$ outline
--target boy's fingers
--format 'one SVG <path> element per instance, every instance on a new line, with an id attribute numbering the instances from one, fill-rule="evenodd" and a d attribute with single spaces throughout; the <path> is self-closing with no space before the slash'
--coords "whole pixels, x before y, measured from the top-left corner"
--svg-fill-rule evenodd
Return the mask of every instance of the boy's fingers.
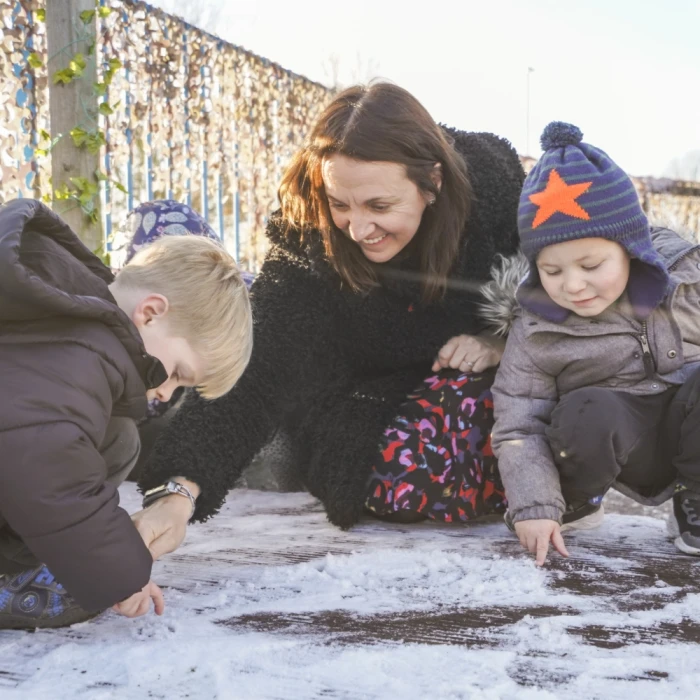
<path id="1" fill-rule="evenodd" d="M 563 537 L 559 528 L 556 528 L 552 535 L 551 541 L 554 547 L 558 553 L 565 557 L 569 557 L 569 554 L 564 542 Z"/>
<path id="2" fill-rule="evenodd" d="M 146 597 L 145 599 L 141 601 L 133 616 L 134 617 L 139 617 L 147 614 L 150 608 L 150 597 Z"/>
<path id="3" fill-rule="evenodd" d="M 536 550 L 536 565 L 541 566 L 545 563 L 549 548 L 549 542 L 548 538 L 544 537 L 540 537 L 537 539 Z"/>
<path id="4" fill-rule="evenodd" d="M 123 601 L 117 605 L 117 612 L 124 616 L 129 616 L 131 609 L 132 605 L 126 602 L 131 600 L 127 598 L 127 601 Z"/>
<path id="5" fill-rule="evenodd" d="M 152 584 L 151 593 L 151 597 L 153 601 L 154 605 L 155 613 L 158 615 L 162 615 L 164 611 L 165 605 L 164 597 L 161 588 L 155 584 Z"/>

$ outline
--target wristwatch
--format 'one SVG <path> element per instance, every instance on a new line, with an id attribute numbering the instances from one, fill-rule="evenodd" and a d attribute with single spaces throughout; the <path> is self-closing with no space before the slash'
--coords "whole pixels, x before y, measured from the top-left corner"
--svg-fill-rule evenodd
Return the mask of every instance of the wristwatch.
<path id="1" fill-rule="evenodd" d="M 174 480 L 170 480 L 159 486 L 145 492 L 142 503 L 142 508 L 146 508 L 160 498 L 173 494 L 177 494 L 189 499 L 192 507 L 190 520 L 194 514 L 196 507 L 196 500 L 188 488 Z"/>

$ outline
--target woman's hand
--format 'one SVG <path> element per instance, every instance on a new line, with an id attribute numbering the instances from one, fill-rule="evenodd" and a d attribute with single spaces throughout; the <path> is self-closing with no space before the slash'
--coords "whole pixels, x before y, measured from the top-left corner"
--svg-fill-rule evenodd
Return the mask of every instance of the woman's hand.
<path id="1" fill-rule="evenodd" d="M 132 521 L 152 555 L 154 560 L 177 549 L 185 538 L 187 525 L 192 513 L 191 500 L 179 494 L 173 494 L 159 499 L 147 508 L 132 515 Z M 197 484 L 181 477 L 176 477 L 172 479 L 188 489 L 195 499 L 199 496 L 200 489 Z"/>
<path id="2" fill-rule="evenodd" d="M 565 557 L 569 556 L 562 537 L 559 523 L 553 520 L 541 519 L 525 520 L 515 523 L 515 530 L 522 546 L 531 553 L 536 555 L 536 565 L 541 566 L 545 563 L 549 548 L 550 541 L 559 553 Z"/>
<path id="3" fill-rule="evenodd" d="M 165 606 L 162 590 L 153 581 L 149 581 L 149 583 L 141 590 L 120 603 L 114 605 L 112 609 L 116 612 L 124 616 L 131 618 L 142 616 L 148 612 L 150 608 L 150 603 L 153 599 L 155 613 L 162 616 Z"/>
<path id="4" fill-rule="evenodd" d="M 165 554 L 172 552 L 180 546 L 185 538 L 187 525 L 191 514 L 191 505 L 187 499 L 177 494 L 173 494 L 159 499 L 147 508 L 132 515 L 132 520 L 155 561 Z"/>
<path id="5" fill-rule="evenodd" d="M 505 347 L 505 340 L 489 333 L 484 333 L 478 336 L 462 335 L 451 338 L 440 351 L 432 367 L 433 372 L 449 368 L 458 369 L 463 372 L 482 372 L 499 364 Z"/>

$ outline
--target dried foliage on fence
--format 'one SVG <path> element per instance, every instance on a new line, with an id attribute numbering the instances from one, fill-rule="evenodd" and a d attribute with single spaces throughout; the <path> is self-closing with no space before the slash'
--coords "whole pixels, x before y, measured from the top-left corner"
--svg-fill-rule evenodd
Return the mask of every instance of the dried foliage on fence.
<path id="1" fill-rule="evenodd" d="M 686 182 L 667 179 L 641 178 L 633 178 L 644 209 L 652 223 L 667 226 L 694 240 L 700 240 L 700 182 Z"/>
<path id="2" fill-rule="evenodd" d="M 113 233 L 130 208 L 151 198 L 175 198 L 203 211 L 211 224 L 223 233 L 229 249 L 237 253 L 244 266 L 255 270 L 265 250 L 264 221 L 274 206 L 282 170 L 331 96 L 328 89 L 147 5 L 133 0 L 104 0 L 115 11 L 97 20 L 97 65 L 104 67 L 115 57 L 122 64 L 108 88 L 100 121 L 108 142 L 101 155 L 101 169 L 105 174 L 102 213 L 107 234 Z M 0 202 L 18 196 L 50 198 L 50 156 L 43 155 L 54 137 L 49 124 L 49 71 L 58 67 L 61 57 L 47 57 L 46 28 L 42 20 L 46 0 L 0 0 Z M 634 181 L 649 217 L 700 234 L 700 186 L 647 179 Z M 112 183 L 122 183 L 128 192 L 120 192 Z M 84 116 L 76 115 L 76 127 Z"/>
<path id="3" fill-rule="evenodd" d="M 109 87 L 109 104 L 120 103 L 114 114 L 106 117 L 109 158 L 106 169 L 126 186 L 135 201 L 168 197 L 187 202 L 204 213 L 216 228 L 222 225 L 230 241 L 238 225 L 242 237 L 241 258 L 253 267 L 264 251 L 263 222 L 274 207 L 282 170 L 329 99 L 329 89 L 286 70 L 268 60 L 231 45 L 142 3 L 116 2 L 111 6 L 120 9 L 103 20 L 101 50 L 122 60 L 123 67 Z M 112 190 L 107 203 L 113 214 L 126 210 L 129 198 Z"/>
<path id="4" fill-rule="evenodd" d="M 173 197 L 203 211 L 214 228 L 223 230 L 229 248 L 237 249 L 244 265 L 255 268 L 264 251 L 263 222 L 275 205 L 277 188 L 285 165 L 329 99 L 329 89 L 143 3 L 126 0 L 108 0 L 114 12 L 98 19 L 98 67 L 117 57 L 123 66 L 115 75 L 104 98 L 115 110 L 101 115 L 107 142 L 102 159 L 104 172 L 129 190 L 126 194 L 105 184 L 104 213 L 107 234 L 115 230 L 129 208 L 147 199 Z M 3 110 L 0 137 L 2 160 L 0 199 L 46 194 L 49 158 L 35 158 L 35 150 L 42 145 L 42 132 L 48 132 L 48 85 L 45 28 L 37 16 L 45 0 L 0 0 L 3 80 L 0 89 Z M 43 65 L 33 68 L 30 53 L 36 52 Z"/>
<path id="5" fill-rule="evenodd" d="M 37 159 L 35 152 L 49 131 L 48 108 L 48 77 L 46 67 L 46 34 L 44 24 L 36 18 L 36 13 L 44 4 L 33 0 L 0 0 L 0 202 L 20 196 L 37 197 L 50 193 L 50 158 Z M 41 66 L 31 59 L 33 53 L 43 58 Z"/>

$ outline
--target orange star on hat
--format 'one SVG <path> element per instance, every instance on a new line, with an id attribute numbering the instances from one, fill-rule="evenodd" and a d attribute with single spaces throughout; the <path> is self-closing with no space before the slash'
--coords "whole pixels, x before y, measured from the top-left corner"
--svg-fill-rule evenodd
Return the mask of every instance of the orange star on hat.
<path id="1" fill-rule="evenodd" d="M 545 222 L 555 213 L 559 212 L 580 219 L 589 220 L 590 216 L 575 200 L 590 188 L 592 181 L 577 184 L 567 185 L 556 169 L 551 169 L 546 187 L 543 191 L 529 196 L 530 201 L 538 207 L 532 226 L 533 229 Z"/>

